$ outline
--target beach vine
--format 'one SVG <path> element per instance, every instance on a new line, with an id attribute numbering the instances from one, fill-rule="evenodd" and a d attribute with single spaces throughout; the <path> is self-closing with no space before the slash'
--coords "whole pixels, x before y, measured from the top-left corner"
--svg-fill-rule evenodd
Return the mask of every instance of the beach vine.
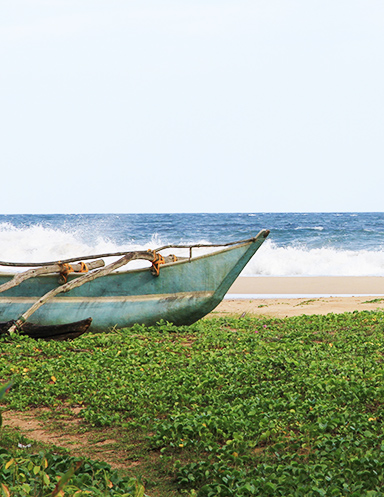
<path id="1" fill-rule="evenodd" d="M 103 334 L 87 334 L 72 342 L 47 342 L 18 337 L 12 341 L 1 338 L 0 376 L 6 381 L 12 379 L 14 385 L 2 400 L 6 418 L 14 412 L 45 406 L 45 420 L 55 419 L 62 408 L 78 407 L 79 430 L 101 433 L 105 430 L 116 430 L 120 438 L 115 447 L 127 465 L 126 477 L 141 476 L 148 495 L 243 496 L 261 495 L 266 496 L 378 496 L 383 494 L 384 442 L 383 433 L 384 407 L 384 313 L 380 311 L 364 311 L 338 315 L 293 317 L 284 319 L 254 317 L 205 319 L 191 326 L 177 327 L 164 322 L 152 327 L 136 326 Z M 84 464 L 76 474 L 84 474 Z"/>

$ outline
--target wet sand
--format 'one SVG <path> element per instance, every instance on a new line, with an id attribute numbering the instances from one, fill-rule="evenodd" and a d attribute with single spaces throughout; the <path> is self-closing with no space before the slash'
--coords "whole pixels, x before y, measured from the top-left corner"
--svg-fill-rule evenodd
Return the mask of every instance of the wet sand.
<path id="1" fill-rule="evenodd" d="M 225 299 L 210 315 L 219 316 L 231 315 L 240 316 L 244 313 L 251 315 L 263 315 L 281 317 L 286 317 L 304 314 L 321 314 L 349 312 L 367 310 L 384 309 L 384 277 L 239 277 L 229 291 Z"/>

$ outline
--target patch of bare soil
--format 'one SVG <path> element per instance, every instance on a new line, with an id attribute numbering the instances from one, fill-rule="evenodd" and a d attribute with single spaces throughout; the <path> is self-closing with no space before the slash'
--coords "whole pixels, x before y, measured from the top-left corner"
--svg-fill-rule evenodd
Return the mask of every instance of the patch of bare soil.
<path id="1" fill-rule="evenodd" d="M 83 432 L 80 428 L 83 423 L 79 415 L 81 408 L 65 408 L 62 413 L 55 411 L 55 419 L 48 415 L 53 412 L 46 408 L 36 408 L 25 412 L 11 411 L 3 411 L 3 428 L 17 429 L 24 437 L 39 443 L 50 444 L 60 448 L 68 449 L 73 456 L 89 458 L 106 462 L 116 469 L 126 469 L 140 464 L 127 459 L 128 454 L 120 449 L 116 439 L 110 436 L 109 430 L 97 431 L 91 430 Z"/>

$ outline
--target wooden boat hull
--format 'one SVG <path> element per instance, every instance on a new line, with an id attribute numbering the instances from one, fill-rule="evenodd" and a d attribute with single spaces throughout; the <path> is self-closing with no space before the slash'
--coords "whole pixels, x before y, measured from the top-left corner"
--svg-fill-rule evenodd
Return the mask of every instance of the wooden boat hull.
<path id="1" fill-rule="evenodd" d="M 57 325 L 51 325 L 47 326 L 26 322 L 21 326 L 20 334 L 29 336 L 29 338 L 61 341 L 76 338 L 85 333 L 91 325 L 92 317 L 84 320 L 72 323 Z M 0 335 L 7 334 L 8 330 L 14 323 L 14 321 L 9 321 L 4 323 L 0 323 Z"/>
<path id="2" fill-rule="evenodd" d="M 91 330 L 102 331 L 114 327 L 129 327 L 136 323 L 152 325 L 163 319 L 176 325 L 191 324 L 210 312 L 219 304 L 234 281 L 268 235 L 269 231 L 263 230 L 254 238 L 246 242 L 233 245 L 209 254 L 162 265 L 159 277 L 154 277 L 149 268 L 116 272 L 91 281 L 64 294 L 60 294 L 47 302 L 33 314 L 31 321 L 40 325 L 55 325 L 92 318 Z M 43 275 L 23 282 L 19 285 L 0 294 L 0 321 L 10 321 L 18 318 L 42 296 L 57 286 L 57 275 Z M 0 285 L 6 282 L 12 277 L 8 274 L 0 274 Z M 79 276 L 70 275 L 68 280 Z"/>

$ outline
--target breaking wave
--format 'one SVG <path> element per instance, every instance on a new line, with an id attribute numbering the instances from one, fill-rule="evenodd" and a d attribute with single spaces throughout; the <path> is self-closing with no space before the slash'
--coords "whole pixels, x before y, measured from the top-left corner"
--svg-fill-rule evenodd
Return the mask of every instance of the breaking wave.
<path id="1" fill-rule="evenodd" d="M 272 241 L 267 240 L 245 268 L 242 275 L 247 276 L 263 275 L 268 276 L 384 276 L 384 250 L 370 250 L 344 250 L 325 247 L 308 249 L 304 247 L 287 246 L 283 247 L 275 245 Z"/>
<path id="2" fill-rule="evenodd" d="M 118 242 L 107 236 L 93 232 L 91 226 L 89 233 L 80 229 L 67 230 L 37 225 L 26 227 L 16 227 L 9 223 L 0 223 L 0 260 L 11 262 L 45 262 L 64 259 L 76 256 L 83 256 L 122 251 L 153 249 L 168 243 L 157 234 L 148 235 L 147 241 L 138 243 L 130 240 Z M 242 276 L 384 276 L 384 250 L 349 250 L 329 247 L 309 248 L 304 244 L 299 247 L 288 244 L 284 245 L 278 245 L 272 240 L 267 240 L 261 247 L 243 271 Z M 128 267 L 138 267 L 149 264 L 135 261 Z M 186 251 L 171 249 L 177 255 L 187 255 Z M 202 239 L 196 238 L 190 243 L 207 243 Z M 206 253 L 210 249 L 202 249 L 193 253 Z"/>

